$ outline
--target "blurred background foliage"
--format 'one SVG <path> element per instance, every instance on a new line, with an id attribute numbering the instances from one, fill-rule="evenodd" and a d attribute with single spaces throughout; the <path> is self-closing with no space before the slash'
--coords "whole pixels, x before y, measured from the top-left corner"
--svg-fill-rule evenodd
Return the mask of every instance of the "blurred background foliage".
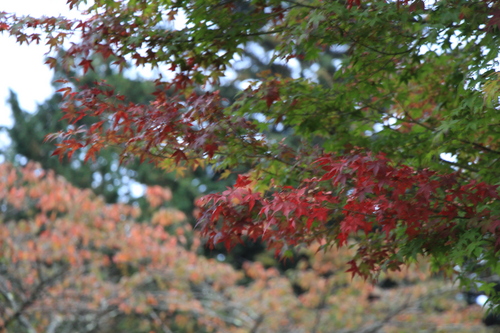
<path id="1" fill-rule="evenodd" d="M 207 258 L 198 251 L 203 245 L 198 231 L 192 228 L 181 211 L 167 207 L 176 195 L 168 189 L 156 185 L 145 189 L 145 207 L 152 216 L 149 222 L 140 221 L 141 209 L 127 204 L 109 204 L 89 190 L 78 189 L 52 171 L 44 171 L 39 163 L 29 162 L 23 167 L 6 163 L 0 164 L 0 302 L 0 332 L 32 333 L 117 332 L 139 333 L 262 332 L 350 332 L 490 332 L 480 323 L 484 311 L 477 305 L 469 305 L 456 299 L 457 290 L 450 280 L 430 273 L 429 263 L 424 259 L 401 272 L 381 273 L 377 285 L 350 276 L 345 261 L 356 251 L 354 247 L 322 251 L 320 243 L 298 250 L 295 267 L 282 272 L 275 267 L 247 259 L 239 270 L 219 258 Z"/>

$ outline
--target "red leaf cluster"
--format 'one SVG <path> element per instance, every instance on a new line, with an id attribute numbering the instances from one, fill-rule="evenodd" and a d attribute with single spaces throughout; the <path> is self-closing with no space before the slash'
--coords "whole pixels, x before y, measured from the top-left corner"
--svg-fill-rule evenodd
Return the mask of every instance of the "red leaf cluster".
<path id="1" fill-rule="evenodd" d="M 350 237 L 356 237 L 362 234 L 374 237 L 376 233 L 382 241 L 359 249 L 358 256 L 362 258 L 366 269 L 361 271 L 355 261 L 351 261 L 351 272 L 366 276 L 397 251 L 398 242 L 418 238 L 422 240 L 425 248 L 429 251 L 453 242 L 457 239 L 461 226 L 457 221 L 473 219 L 479 227 L 485 228 L 495 235 L 492 239 L 500 238 L 500 229 L 489 227 L 495 220 L 488 210 L 479 210 L 480 204 L 499 199 L 496 186 L 473 182 L 462 184 L 459 174 L 442 175 L 427 169 L 418 170 L 404 165 L 395 165 L 382 154 L 372 154 L 353 151 L 347 156 L 324 155 L 315 162 L 321 166 L 322 174 L 314 178 L 304 180 L 301 186 L 295 188 L 287 186 L 275 187 L 272 192 L 263 195 L 243 186 L 245 178 L 239 176 L 236 187 L 219 194 L 211 194 L 198 201 L 202 208 L 201 223 L 204 232 L 213 243 L 223 242 L 229 248 L 245 236 L 255 240 L 260 237 L 271 244 L 279 252 L 288 246 L 325 239 L 340 246 L 347 244 Z M 402 230 L 404 237 L 398 234 L 395 230 Z M 393 263 L 395 269 L 400 263 Z"/>

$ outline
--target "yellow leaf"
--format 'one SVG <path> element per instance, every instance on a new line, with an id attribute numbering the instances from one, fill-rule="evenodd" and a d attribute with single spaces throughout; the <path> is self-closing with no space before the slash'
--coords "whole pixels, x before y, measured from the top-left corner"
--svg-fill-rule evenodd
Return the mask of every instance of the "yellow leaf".
<path id="1" fill-rule="evenodd" d="M 220 175 L 219 179 L 226 179 L 231 174 L 231 170 L 227 169 Z"/>
<path id="2" fill-rule="evenodd" d="M 184 166 L 182 166 L 178 165 L 175 169 L 176 178 L 177 177 L 184 177 L 185 175 L 185 171 L 188 169 Z"/>

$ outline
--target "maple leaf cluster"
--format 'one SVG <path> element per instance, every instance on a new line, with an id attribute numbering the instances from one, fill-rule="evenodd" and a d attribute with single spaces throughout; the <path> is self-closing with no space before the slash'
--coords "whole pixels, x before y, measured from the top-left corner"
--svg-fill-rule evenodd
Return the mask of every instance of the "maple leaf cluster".
<path id="1" fill-rule="evenodd" d="M 429 170 L 416 170 L 405 165 L 395 166 L 383 154 L 373 155 L 354 151 L 345 157 L 324 156 L 316 161 L 324 173 L 310 179 L 305 179 L 302 185 L 297 187 L 283 187 L 264 196 L 252 190 L 248 177 L 239 176 L 234 187 L 220 194 L 211 194 L 200 199 L 199 205 L 205 208 L 200 220 L 204 233 L 215 244 L 222 241 L 229 248 L 246 237 L 256 240 L 262 239 L 276 249 L 278 253 L 289 246 L 320 241 L 327 235 L 335 235 L 338 247 L 346 245 L 349 239 L 364 234 L 360 243 L 367 245 L 359 247 L 356 257 L 360 262 L 350 261 L 352 273 L 367 277 L 372 271 L 378 271 L 382 265 L 395 271 L 403 263 L 396 253 L 406 243 L 417 242 L 428 252 L 445 251 L 457 243 L 465 230 L 461 230 L 459 219 L 470 220 L 467 228 L 478 228 L 484 234 L 485 246 L 495 252 L 499 250 L 500 230 L 489 222 L 499 218 L 486 209 L 479 211 L 478 207 L 498 199 L 497 186 L 474 182 L 460 185 L 460 173 L 441 175 Z"/>

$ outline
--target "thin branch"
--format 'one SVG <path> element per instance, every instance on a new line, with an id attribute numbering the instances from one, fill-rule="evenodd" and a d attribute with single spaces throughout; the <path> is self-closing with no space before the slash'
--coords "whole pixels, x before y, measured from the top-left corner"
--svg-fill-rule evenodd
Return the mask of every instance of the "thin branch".
<path id="1" fill-rule="evenodd" d="M 280 33 L 286 31 L 286 29 L 278 29 L 274 30 L 266 31 L 251 33 L 241 34 L 235 35 L 239 37 L 244 37 L 259 36 L 264 35 L 275 34 Z M 222 36 L 220 37 L 216 37 L 222 39 L 227 38 L 226 36 Z"/>
<path id="2" fill-rule="evenodd" d="M 57 328 L 61 323 L 62 322 L 62 318 L 58 315 L 55 315 L 51 321 L 47 328 L 46 333 L 55 333 Z"/>
<path id="3" fill-rule="evenodd" d="M 254 325 L 248 333 L 257 333 L 257 331 L 259 327 L 262 323 L 264 319 L 264 314 L 260 314 L 256 320 Z"/>
<path id="4" fill-rule="evenodd" d="M 149 315 L 153 320 L 160 323 L 161 324 L 161 328 L 164 333 L 173 333 L 163 320 L 160 318 L 154 309 L 153 308 L 149 314 Z"/>
<path id="5" fill-rule="evenodd" d="M 411 53 L 415 47 L 416 46 L 412 46 L 408 49 L 403 51 L 395 52 L 385 52 L 374 48 L 363 43 L 356 39 L 349 36 L 347 32 L 343 29 L 339 27 L 336 28 L 344 35 L 348 37 L 354 44 L 357 44 L 370 50 L 379 54 L 387 56 L 396 56 Z M 414 44 L 417 45 L 419 44 Z"/>
<path id="6" fill-rule="evenodd" d="M 485 146 L 481 145 L 481 144 L 473 142 L 466 140 L 460 140 L 461 142 L 470 144 L 482 150 L 496 154 L 499 154 L 500 156 L 500 151 L 494 150 Z"/>
<path id="7" fill-rule="evenodd" d="M 297 1 L 289 0 L 285 0 L 282 2 L 290 3 L 295 5 L 299 7 L 303 7 L 311 9 L 320 9 L 321 7 L 309 5 L 301 3 Z"/>
<path id="8" fill-rule="evenodd" d="M 311 330 L 311 333 L 316 333 L 318 330 L 320 323 L 321 323 L 322 311 L 325 308 L 328 297 L 336 291 L 336 290 L 340 288 L 334 283 L 332 279 L 328 279 L 327 283 L 330 282 L 332 283 L 328 291 L 323 294 L 321 298 L 320 302 L 316 308 L 316 313 L 314 321 L 314 324 Z"/>
<path id="9" fill-rule="evenodd" d="M 396 316 L 398 315 L 409 308 L 411 304 L 410 302 L 411 294 L 410 294 L 402 305 L 397 309 L 391 312 L 385 317 L 380 321 L 374 324 L 373 325 L 359 331 L 359 333 L 375 333 L 378 331 L 389 322 Z"/>
<path id="10" fill-rule="evenodd" d="M 488 152 L 500 155 L 500 151 L 495 150 L 478 143 L 466 140 L 457 138 L 451 138 L 460 142 L 472 145 L 475 147 Z M 409 119 L 408 123 L 410 123 L 418 125 L 434 133 L 435 129 L 420 122 L 411 117 L 407 112 L 405 112 L 405 116 Z"/>
<path id="11" fill-rule="evenodd" d="M 4 321 L 0 326 L 0 332 L 6 331 L 7 327 L 16 320 L 19 320 L 22 325 L 25 326 L 29 323 L 23 315 L 24 311 L 32 305 L 37 300 L 40 295 L 45 289 L 49 285 L 59 278 L 63 276 L 67 273 L 67 270 L 63 270 L 58 273 L 43 281 L 38 284 L 31 293 L 29 297 L 19 306 L 16 305 L 17 309 L 14 313 L 4 320 Z"/>
<path id="12" fill-rule="evenodd" d="M 459 163 L 455 162 L 453 162 L 443 159 L 440 156 L 440 161 L 450 165 L 458 167 L 462 169 L 468 170 L 474 172 L 479 172 L 479 170 L 475 168 Z"/>

